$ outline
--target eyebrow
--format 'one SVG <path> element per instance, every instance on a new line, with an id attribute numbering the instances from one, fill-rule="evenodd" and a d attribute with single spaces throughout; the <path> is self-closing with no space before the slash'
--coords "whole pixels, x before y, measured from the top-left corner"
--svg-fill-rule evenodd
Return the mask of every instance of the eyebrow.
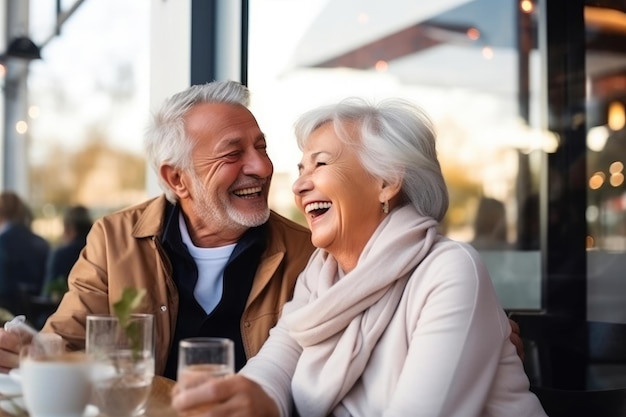
<path id="1" fill-rule="evenodd" d="M 308 157 L 309 161 L 313 161 L 318 157 L 323 154 L 327 154 L 330 155 L 330 153 L 326 151 L 319 151 L 311 154 L 309 158 Z M 303 164 L 298 162 L 297 167 L 300 170 L 304 168 Z"/>
<path id="2" fill-rule="evenodd" d="M 237 138 L 232 138 L 221 141 L 216 147 L 215 150 L 218 151 L 222 150 L 227 149 L 232 146 L 235 146 L 241 143 L 243 139 L 240 137 L 235 137 Z M 266 141 L 266 135 L 262 133 L 254 139 L 254 143 L 260 140 Z"/>
<path id="3" fill-rule="evenodd" d="M 239 144 L 242 140 L 241 138 L 233 138 L 225 140 L 219 142 L 215 149 L 217 151 L 219 151 L 223 149 L 226 149 L 231 146 Z"/>

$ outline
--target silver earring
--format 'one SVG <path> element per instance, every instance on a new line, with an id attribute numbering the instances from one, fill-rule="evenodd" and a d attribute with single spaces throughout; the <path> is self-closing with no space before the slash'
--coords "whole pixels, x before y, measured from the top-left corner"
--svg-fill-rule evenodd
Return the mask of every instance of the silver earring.
<path id="1" fill-rule="evenodd" d="M 382 203 L 382 207 L 383 213 L 388 214 L 389 212 L 389 201 L 387 200 Z"/>

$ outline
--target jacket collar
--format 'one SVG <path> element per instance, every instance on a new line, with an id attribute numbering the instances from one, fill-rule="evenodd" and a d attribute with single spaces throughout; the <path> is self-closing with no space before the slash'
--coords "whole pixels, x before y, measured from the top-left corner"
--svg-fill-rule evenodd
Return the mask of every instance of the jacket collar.
<path id="1" fill-rule="evenodd" d="M 281 221 L 281 216 L 272 211 L 269 219 L 267 223 L 267 245 L 259 263 L 249 298 L 248 299 L 248 305 L 257 298 L 269 282 L 281 264 L 285 256 L 286 250 L 285 240 L 280 238 L 281 234 L 278 225 Z"/>
<path id="2" fill-rule="evenodd" d="M 136 238 L 141 238 L 157 236 L 163 232 L 164 214 L 168 205 L 172 205 L 167 200 L 164 195 L 162 195 L 144 203 L 145 208 L 140 216 L 133 229 L 132 235 Z"/>
<path id="3" fill-rule="evenodd" d="M 276 224 L 281 222 L 282 218 L 276 213 L 271 211 L 269 219 L 267 223 L 266 247 L 256 272 L 256 277 L 254 281 L 248 303 L 256 297 L 263 289 L 269 281 L 283 260 L 286 252 L 285 240 L 280 238 L 279 226 Z M 133 230 L 133 236 L 136 238 L 142 238 L 159 236 L 163 233 L 166 209 L 170 204 L 163 194 L 145 203 L 145 208 L 143 212 L 140 216 Z"/>
<path id="4" fill-rule="evenodd" d="M 174 206 L 162 195 L 144 203 L 145 208 L 139 218 L 134 227 L 132 234 L 136 238 L 142 238 L 156 236 L 160 236 L 163 232 L 167 220 L 166 211 L 171 214 L 172 210 L 167 209 Z M 268 227 L 268 232 L 267 246 L 265 252 L 265 256 L 279 255 L 281 259 L 286 250 L 285 241 L 282 239 L 272 239 L 268 237 L 277 233 L 276 223 L 282 220 L 280 216 L 271 210 L 269 221 L 264 225 Z"/>

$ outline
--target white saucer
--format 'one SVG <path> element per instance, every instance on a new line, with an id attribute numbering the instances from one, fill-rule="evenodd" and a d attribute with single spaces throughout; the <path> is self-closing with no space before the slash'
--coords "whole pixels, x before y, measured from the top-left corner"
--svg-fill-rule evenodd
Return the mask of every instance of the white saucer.
<path id="1" fill-rule="evenodd" d="M 9 395 L 21 393 L 21 386 L 17 379 L 10 375 L 4 374 L 0 374 L 0 393 L 2 394 Z"/>
<path id="2" fill-rule="evenodd" d="M 19 382 L 14 379 L 14 377 L 6 374 L 0 374 L 0 394 L 11 395 L 21 393 L 21 386 Z M 11 400 L 0 400 L 0 408 L 4 411 L 12 415 L 24 414 L 25 406 L 23 398 L 19 397 Z"/>

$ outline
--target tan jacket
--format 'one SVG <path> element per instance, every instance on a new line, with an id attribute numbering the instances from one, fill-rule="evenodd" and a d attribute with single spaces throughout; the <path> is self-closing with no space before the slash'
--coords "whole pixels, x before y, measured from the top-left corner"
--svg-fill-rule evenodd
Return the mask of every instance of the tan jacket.
<path id="1" fill-rule="evenodd" d="M 172 279 L 172 266 L 160 244 L 167 201 L 162 196 L 105 217 L 95 222 L 87 239 L 87 244 L 69 275 L 69 290 L 62 300 L 58 309 L 46 322 L 43 330 L 57 332 L 65 339 L 70 349 L 84 349 L 86 315 L 94 313 L 109 313 L 126 287 L 146 288 L 147 292 L 141 312 L 155 314 L 156 338 L 156 372 L 162 375 L 167 360 L 177 318 L 179 298 L 177 289 Z M 276 322 L 283 304 L 291 298 L 297 276 L 304 268 L 313 249 L 308 229 L 272 212 L 269 221 L 267 248 L 261 258 L 240 324 L 245 351 L 248 358 L 256 354 Z"/>

